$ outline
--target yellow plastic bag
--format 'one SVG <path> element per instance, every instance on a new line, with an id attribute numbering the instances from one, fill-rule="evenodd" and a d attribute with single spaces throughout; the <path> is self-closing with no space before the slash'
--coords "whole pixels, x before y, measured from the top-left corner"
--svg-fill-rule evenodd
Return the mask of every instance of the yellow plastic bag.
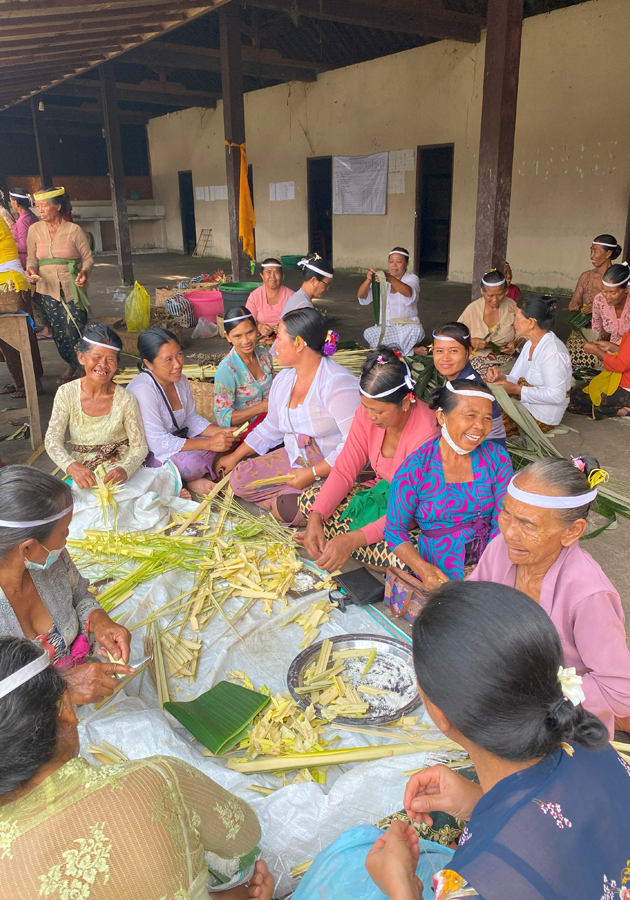
<path id="1" fill-rule="evenodd" d="M 150 327 L 150 296 L 144 287 L 136 281 L 133 289 L 126 298 L 125 305 L 125 323 L 129 332 L 140 332 Z"/>

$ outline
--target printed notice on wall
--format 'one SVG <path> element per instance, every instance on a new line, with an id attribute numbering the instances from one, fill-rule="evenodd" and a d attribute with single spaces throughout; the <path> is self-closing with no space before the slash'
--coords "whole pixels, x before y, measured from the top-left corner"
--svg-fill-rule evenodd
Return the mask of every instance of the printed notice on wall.
<path id="1" fill-rule="evenodd" d="M 203 186 L 196 186 L 195 189 L 195 200 L 200 201 L 204 199 L 204 190 Z"/>
<path id="2" fill-rule="evenodd" d="M 365 156 L 345 157 L 333 157 L 333 213 L 337 215 L 386 215 L 387 209 L 388 153 L 384 152 Z"/>
<path id="3" fill-rule="evenodd" d="M 295 200 L 295 185 L 293 181 L 289 182 L 273 183 L 269 183 L 269 197 L 270 201 Z"/>
<path id="4" fill-rule="evenodd" d="M 222 185 L 220 186 L 210 186 L 209 191 L 209 198 L 207 195 L 205 199 L 212 201 L 219 200 L 227 200 L 228 196 L 227 185 Z M 206 193 L 209 188 L 205 188 Z"/>
<path id="5" fill-rule="evenodd" d="M 389 151 L 388 178 L 388 194 L 405 194 L 405 171 L 414 171 L 415 163 L 415 157 L 413 148 L 408 150 L 397 150 Z"/>

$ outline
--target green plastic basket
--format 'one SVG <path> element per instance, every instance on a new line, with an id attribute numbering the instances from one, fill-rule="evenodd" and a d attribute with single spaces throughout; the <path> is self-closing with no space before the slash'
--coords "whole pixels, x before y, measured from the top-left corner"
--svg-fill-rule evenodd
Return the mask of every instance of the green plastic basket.
<path id="1" fill-rule="evenodd" d="M 304 254 L 299 255 L 290 255 L 282 256 L 281 259 L 284 268 L 289 269 L 298 269 L 297 263 L 304 258 Z"/>
<path id="2" fill-rule="evenodd" d="M 262 282 L 231 282 L 218 286 L 223 298 L 224 308 L 226 311 L 230 308 L 236 306 L 244 306 L 250 294 L 262 285 Z"/>

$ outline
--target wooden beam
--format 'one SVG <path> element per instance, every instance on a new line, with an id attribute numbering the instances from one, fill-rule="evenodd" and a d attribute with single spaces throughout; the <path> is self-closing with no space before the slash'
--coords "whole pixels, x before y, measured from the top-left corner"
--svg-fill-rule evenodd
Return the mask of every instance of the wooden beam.
<path id="1" fill-rule="evenodd" d="M 77 2 L 73 3 L 68 0 L 28 0 L 28 4 L 21 0 L 5 0 L 2 5 L 2 11 L 3 21 L 9 21 L 13 19 L 46 17 L 52 15 L 70 15 L 78 17 L 82 17 L 90 13 L 97 13 L 106 8 L 113 12 L 118 10 L 127 15 L 129 9 L 129 0 L 107 0 L 107 4 L 100 0 L 83 3 Z M 210 11 L 217 5 L 216 0 L 185 0 L 175 3 L 171 0 L 134 0 L 133 5 L 134 13 L 145 7 L 163 8 L 168 12 L 174 7 L 181 8 L 185 11 L 201 8 Z"/>
<path id="2" fill-rule="evenodd" d="M 237 145 L 245 142 L 244 96 L 239 12 L 241 7 L 238 0 L 233 1 L 222 7 L 218 11 L 219 19 L 222 77 L 224 122 L 224 133 L 226 144 L 226 166 L 232 276 L 233 281 L 240 282 L 248 280 L 251 276 L 249 257 L 242 251 L 239 235 L 240 149 Z"/>
<path id="3" fill-rule="evenodd" d="M 39 110 L 39 99 L 36 95 L 31 98 L 31 105 L 32 119 L 40 176 L 42 186 L 51 184 L 52 179 L 52 171 L 50 160 L 46 124 L 42 111 Z"/>
<path id="4" fill-rule="evenodd" d="M 473 301 L 480 296 L 479 284 L 484 273 L 493 267 L 503 269 L 506 260 L 511 191 L 523 13 L 523 0 L 488 0 L 488 26 L 486 38 L 485 62 L 479 158 L 478 188 L 472 294 Z"/>
<path id="5" fill-rule="evenodd" d="M 102 130 L 102 114 L 100 104 L 96 104 L 90 109 L 71 107 L 53 106 L 49 103 L 42 116 L 46 124 L 52 127 L 63 121 L 98 125 Z M 15 106 L 0 114 L 0 133 L 2 130 L 2 123 L 12 120 L 24 120 L 31 121 L 32 116 L 30 105 Z M 145 111 L 125 110 L 119 110 L 119 120 L 121 124 L 147 124 L 151 114 Z"/>
<path id="6" fill-rule="evenodd" d="M 133 285 L 134 281 L 128 216 L 125 189 L 124 172 L 118 108 L 116 97 L 116 86 L 113 62 L 105 62 L 100 69 L 100 79 L 102 91 L 101 104 L 102 104 L 104 129 L 107 151 L 115 234 L 120 277 L 122 285 Z"/>
<path id="7" fill-rule="evenodd" d="M 334 21 L 395 32 L 474 43 L 480 41 L 481 27 L 479 18 L 440 9 L 432 5 L 424 5 L 427 12 L 417 11 L 420 0 L 412 0 L 406 9 L 397 7 L 393 10 L 385 6 L 360 0 L 247 0 L 250 6 L 285 12 L 294 19 L 298 16 Z"/>
<path id="8" fill-rule="evenodd" d="M 209 72 L 221 72 L 221 55 L 219 49 L 178 45 L 157 41 L 147 43 L 123 56 L 120 60 L 126 63 L 142 64 L 150 68 L 156 67 L 178 69 L 186 69 Z M 281 54 L 242 45 L 243 75 L 281 81 L 316 81 L 317 71 L 325 71 L 328 67 L 300 60 L 283 59 Z"/>
<path id="9" fill-rule="evenodd" d="M 0 62 L 21 57 L 27 51 L 32 62 L 48 59 L 63 53 L 68 57 L 72 57 L 77 53 L 88 51 L 97 54 L 114 47 L 121 46 L 126 40 L 134 40 L 141 41 L 144 36 L 138 34 L 139 28 L 121 28 L 109 28 L 105 37 L 100 33 L 93 34 L 89 32 L 79 36 L 65 38 L 60 36 L 45 42 L 44 50 L 37 48 L 27 39 L 12 40 L 9 44 L 0 43 Z M 151 30 L 151 36 L 161 32 L 163 28 L 159 27 Z"/>
<path id="10" fill-rule="evenodd" d="M 171 82 L 145 81 L 137 85 L 122 83 L 116 83 L 115 88 L 117 99 L 185 107 L 198 106 L 214 108 L 221 93 L 201 91 L 187 91 L 183 85 Z M 99 97 L 101 92 L 99 82 L 83 79 L 79 79 L 72 81 L 66 81 L 50 89 L 48 94 L 58 96 L 83 97 Z"/>
<path id="11" fill-rule="evenodd" d="M 146 25 L 148 18 L 151 25 L 151 17 L 159 16 L 162 23 L 171 19 L 175 21 L 187 19 L 186 14 L 183 10 L 169 10 L 161 6 L 152 5 L 133 9 L 133 14 L 122 18 L 120 11 L 108 8 L 90 13 L 81 13 L 79 18 L 76 12 L 69 13 L 65 12 L 55 13 L 36 17 L 28 16 L 10 18 L 3 22 L 0 40 L 7 40 L 23 34 L 34 40 L 40 37 L 49 37 L 59 34 L 67 34 L 79 32 L 94 32 L 106 29 L 117 24 L 129 25 L 133 24 Z"/>
<path id="12" fill-rule="evenodd" d="M 92 34 L 95 38 L 104 33 L 114 34 L 122 32 L 155 30 L 155 26 L 145 17 L 128 16 L 124 21 L 119 18 L 111 16 L 107 19 L 102 19 L 94 23 L 90 21 L 67 21 L 63 19 L 46 24 L 39 24 L 36 29 L 31 25 L 21 24 L 17 26 L 9 26 L 3 25 L 0 34 L 0 42 L 12 42 L 24 44 L 29 40 L 31 48 L 35 40 L 45 39 L 50 43 L 55 43 L 59 37 L 74 34 L 78 36 Z M 185 16 L 181 13 L 172 13 L 162 23 L 168 22 L 179 23 L 185 21 Z"/>

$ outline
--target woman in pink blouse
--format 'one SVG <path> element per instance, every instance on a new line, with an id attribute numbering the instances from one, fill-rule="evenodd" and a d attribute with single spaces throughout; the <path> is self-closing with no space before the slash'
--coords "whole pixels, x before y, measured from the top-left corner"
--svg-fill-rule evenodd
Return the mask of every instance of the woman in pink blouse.
<path id="1" fill-rule="evenodd" d="M 252 314 L 257 323 L 258 331 L 263 338 L 270 338 L 274 336 L 277 330 L 277 326 L 282 316 L 287 301 L 295 292 L 283 284 L 283 268 L 281 262 L 274 258 L 266 258 L 261 265 L 261 277 L 263 284 L 249 295 L 246 306 Z"/>
<path id="2" fill-rule="evenodd" d="M 356 412 L 347 440 L 322 488 L 305 490 L 299 501 L 301 512 L 308 517 L 307 529 L 299 538 L 318 566 L 332 572 L 343 565 L 351 556 L 371 566 L 382 567 L 389 564 L 391 555 L 383 538 L 390 483 L 403 461 L 427 441 L 436 436 L 439 431 L 435 414 L 424 402 L 416 400 L 408 367 L 396 350 L 382 346 L 374 350 L 364 364 L 360 380 L 361 404 Z M 359 475 L 369 462 L 377 477 L 354 488 Z"/>
<path id="3" fill-rule="evenodd" d="M 605 272 L 602 278 L 602 291 L 596 295 L 593 301 L 592 318 L 592 329 L 600 333 L 598 338 L 618 345 L 622 337 L 630 328 L 630 292 L 629 287 L 630 271 L 626 265 L 613 265 Z"/>
<path id="4" fill-rule="evenodd" d="M 567 666 L 573 667 L 582 678 L 585 697 L 584 706 L 604 722 L 612 739 L 616 725 L 623 730 L 630 728 L 630 652 L 627 647 L 623 610 L 619 594 L 598 564 L 578 543 L 587 526 L 586 518 L 591 504 L 597 496 L 593 474 L 600 472 L 597 460 L 584 455 L 571 462 L 561 458 L 549 458 L 532 463 L 518 472 L 509 485 L 498 520 L 500 532 L 488 545 L 469 580 L 490 581 L 516 588 L 534 599 L 550 617 L 559 633 Z"/>

